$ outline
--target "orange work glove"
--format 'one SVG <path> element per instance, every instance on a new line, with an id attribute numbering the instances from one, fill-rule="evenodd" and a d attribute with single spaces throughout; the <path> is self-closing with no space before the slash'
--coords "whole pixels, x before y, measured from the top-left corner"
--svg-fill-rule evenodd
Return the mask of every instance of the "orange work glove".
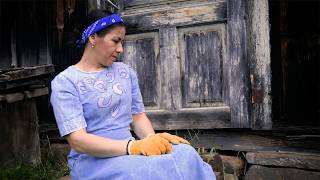
<path id="1" fill-rule="evenodd" d="M 135 140 L 130 142 L 128 150 L 130 155 L 139 155 L 141 154 L 147 156 L 155 155 L 166 154 L 171 153 L 172 149 L 172 145 L 169 142 L 169 141 L 159 136 L 150 136 L 140 140 Z"/>
<path id="2" fill-rule="evenodd" d="M 166 133 L 158 133 L 154 135 L 157 136 L 158 136 L 163 138 L 167 140 L 171 143 L 176 144 L 182 144 L 180 143 L 187 144 L 191 144 L 188 141 L 180 137 L 175 135 L 171 135 L 171 134 L 164 132 Z"/>

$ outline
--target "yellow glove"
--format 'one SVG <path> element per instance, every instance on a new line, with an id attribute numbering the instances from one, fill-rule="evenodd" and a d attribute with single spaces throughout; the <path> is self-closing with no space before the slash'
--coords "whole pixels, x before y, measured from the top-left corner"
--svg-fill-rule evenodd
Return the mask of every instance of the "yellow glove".
<path id="1" fill-rule="evenodd" d="M 188 141 L 180 137 L 175 135 L 171 135 L 171 134 L 164 132 L 166 133 L 158 133 L 154 135 L 157 136 L 158 136 L 163 138 L 167 140 L 171 143 L 176 144 L 182 144 L 180 143 L 187 144 L 191 144 Z"/>
<path id="2" fill-rule="evenodd" d="M 172 145 L 169 142 L 169 141 L 159 136 L 150 136 L 141 140 L 135 140 L 130 142 L 128 150 L 129 154 L 134 155 L 139 155 L 141 154 L 147 156 L 155 155 L 166 154 L 171 153 L 172 149 Z"/>

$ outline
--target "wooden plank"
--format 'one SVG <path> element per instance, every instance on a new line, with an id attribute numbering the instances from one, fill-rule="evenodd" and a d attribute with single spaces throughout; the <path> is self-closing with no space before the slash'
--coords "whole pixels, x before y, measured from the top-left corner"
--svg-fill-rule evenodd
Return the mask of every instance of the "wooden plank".
<path id="1" fill-rule="evenodd" d="M 229 68 L 230 78 L 229 82 L 230 86 L 230 97 L 231 119 L 233 127 L 238 128 L 250 128 L 250 119 L 251 113 L 250 105 L 251 107 L 249 83 L 250 78 L 249 73 L 249 64 L 247 59 L 246 48 L 246 32 L 245 13 L 244 0 L 228 0 L 228 33 L 227 40 L 228 44 L 227 53 L 230 67 Z"/>
<path id="2" fill-rule="evenodd" d="M 244 178 L 244 180 L 271 180 L 269 179 L 278 180 L 284 180 L 282 179 L 289 180 L 313 180 L 320 179 L 320 172 L 315 172 L 302 170 L 298 169 L 288 168 L 274 168 L 259 166 L 255 165 L 250 167 L 246 174 Z"/>
<path id="3" fill-rule="evenodd" d="M 0 83 L 11 81 L 15 80 L 28 78 L 45 74 L 49 74 L 54 72 L 54 66 L 50 64 L 51 65 L 47 65 L 28 67 L 20 68 L 16 70 L 2 71 L 0 71 Z"/>
<path id="4" fill-rule="evenodd" d="M 0 95 L 0 102 L 4 101 L 8 103 L 11 103 L 20 101 L 24 99 L 28 99 L 45 95 L 47 95 L 49 92 L 47 87 L 43 87 L 45 88 L 34 89 L 21 92 L 15 93 L 6 94 Z"/>
<path id="5" fill-rule="evenodd" d="M 180 89 L 181 85 L 180 78 L 180 63 L 178 57 L 178 35 L 176 27 L 168 27 L 159 29 L 160 59 L 159 63 L 160 65 L 160 75 L 161 83 L 160 87 L 161 89 L 160 108 L 166 110 L 175 110 L 181 108 L 181 93 Z"/>
<path id="6" fill-rule="evenodd" d="M 246 155 L 246 159 L 248 163 L 252 164 L 263 165 L 274 166 L 291 167 L 304 169 L 319 170 L 320 170 L 320 155 L 318 154 L 299 153 L 287 152 L 248 152 Z"/>
<path id="7" fill-rule="evenodd" d="M 135 10 L 131 12 L 127 11 L 123 11 L 123 16 L 124 20 L 127 25 L 127 29 L 129 33 L 140 31 L 149 30 L 155 30 L 163 26 L 180 26 L 196 24 L 201 23 L 206 23 L 226 20 L 226 1 L 216 1 L 212 2 L 199 2 L 179 4 L 180 3 L 162 6 L 154 8 L 144 9 Z"/>
<path id="8" fill-rule="evenodd" d="M 270 94 L 271 90 L 271 65 L 270 50 L 269 17 L 268 0 L 263 0 L 258 2 L 254 0 L 247 1 L 248 11 L 247 21 L 248 29 L 248 51 L 251 70 L 252 104 L 253 102 L 252 109 L 253 112 L 252 121 L 253 122 L 252 127 L 255 129 L 272 129 L 271 108 L 271 98 Z"/>
<path id="9" fill-rule="evenodd" d="M 166 130 L 189 129 L 203 129 L 226 128 L 231 128 L 230 117 L 230 109 L 227 107 L 213 107 L 215 108 L 209 107 L 211 108 L 192 108 L 182 109 L 175 111 L 169 111 L 159 110 L 147 111 L 147 114 L 151 121 L 154 129 L 159 130 Z"/>
<path id="10" fill-rule="evenodd" d="M 158 99 L 159 95 L 159 74 L 157 57 L 159 53 L 159 48 L 158 33 L 143 33 L 136 35 L 128 35 L 125 40 L 124 45 L 124 51 L 122 60 L 123 62 L 131 65 L 133 69 L 135 69 L 137 73 L 139 81 L 140 90 L 142 94 L 143 98 L 144 105 L 147 107 L 158 107 L 159 105 Z"/>
<path id="11" fill-rule="evenodd" d="M 225 94 L 229 94 L 224 91 L 225 78 L 223 75 L 223 71 L 225 59 L 225 26 L 222 24 L 214 24 L 216 25 L 199 26 L 179 29 L 179 41 L 182 71 L 183 91 L 183 107 L 194 107 L 217 106 L 224 106 L 225 102 L 224 101 Z"/>
<path id="12" fill-rule="evenodd" d="M 280 151 L 291 152 L 320 153 L 320 145 L 319 143 L 320 137 L 291 138 L 284 135 L 280 135 L 276 133 L 268 132 L 264 131 L 261 133 L 256 132 L 247 130 L 243 131 L 219 130 L 214 131 L 216 132 L 204 133 L 200 133 L 197 135 L 199 139 L 193 143 L 195 147 L 214 148 L 222 150 L 243 151 L 248 151 L 252 152 L 261 151 L 273 151 L 278 152 Z"/>
<path id="13" fill-rule="evenodd" d="M 187 0 L 146 0 L 148 1 L 144 0 L 124 0 L 124 5 L 125 9 L 132 8 L 132 7 L 137 8 L 137 5 L 139 9 L 140 8 L 143 6 L 156 6 L 160 4 L 169 3 L 185 1 Z"/>

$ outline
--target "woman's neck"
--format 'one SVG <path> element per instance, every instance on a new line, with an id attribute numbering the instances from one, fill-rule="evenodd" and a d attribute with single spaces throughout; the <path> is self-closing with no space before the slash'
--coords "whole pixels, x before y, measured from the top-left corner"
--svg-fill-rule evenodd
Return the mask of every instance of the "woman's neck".
<path id="1" fill-rule="evenodd" d="M 105 67 L 95 61 L 94 60 L 95 57 L 93 56 L 89 56 L 89 54 L 88 53 L 84 53 L 80 61 L 76 64 L 75 63 L 75 67 L 79 69 L 80 70 L 87 72 L 95 72 L 100 71 L 105 68 Z"/>

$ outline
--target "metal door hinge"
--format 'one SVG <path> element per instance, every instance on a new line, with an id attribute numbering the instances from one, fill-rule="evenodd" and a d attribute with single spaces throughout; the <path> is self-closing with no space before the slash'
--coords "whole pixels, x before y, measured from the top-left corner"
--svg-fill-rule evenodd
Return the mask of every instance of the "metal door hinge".
<path id="1" fill-rule="evenodd" d="M 259 103 L 263 103 L 263 99 L 264 95 L 263 90 L 262 88 L 258 88 L 256 85 L 256 81 L 253 75 L 251 73 L 250 77 L 251 83 L 251 98 L 252 104 Z"/>

